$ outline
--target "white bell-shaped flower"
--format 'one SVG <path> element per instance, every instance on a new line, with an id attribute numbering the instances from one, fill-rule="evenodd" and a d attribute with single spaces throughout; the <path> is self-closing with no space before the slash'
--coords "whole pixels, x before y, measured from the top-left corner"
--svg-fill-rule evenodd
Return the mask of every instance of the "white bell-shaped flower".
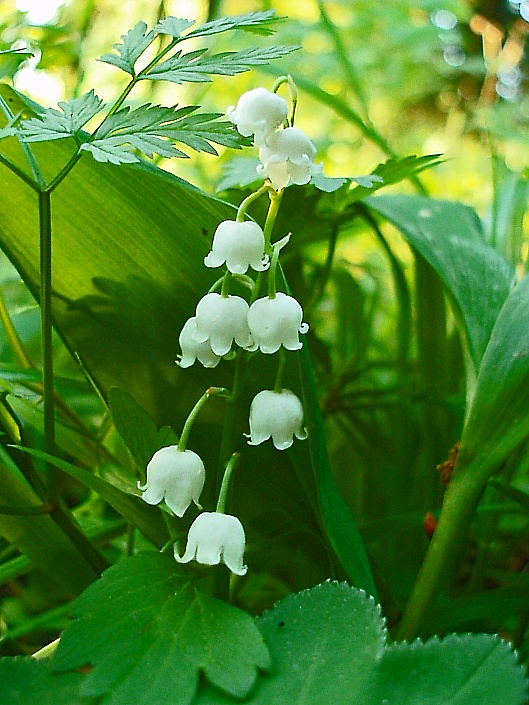
<path id="1" fill-rule="evenodd" d="M 307 438 L 307 434 L 303 426 L 303 409 L 301 401 L 291 390 L 284 389 L 279 393 L 272 390 L 263 390 L 256 395 L 251 403 L 249 419 L 250 431 L 248 444 L 257 445 L 267 440 L 271 437 L 274 445 L 279 451 L 289 448 L 293 443 L 293 437 L 303 440 Z"/>
<path id="2" fill-rule="evenodd" d="M 226 355 L 230 350 L 234 340 L 240 346 L 248 349 L 253 343 L 247 321 L 249 305 L 242 297 L 232 295 L 226 296 L 213 292 L 204 296 L 199 302 L 196 308 L 196 321 L 197 339 L 204 342 L 208 341 L 213 353 L 220 356 Z"/>
<path id="3" fill-rule="evenodd" d="M 245 136 L 255 135 L 255 144 L 259 146 L 264 143 L 265 138 L 284 123 L 288 115 L 288 107 L 286 101 L 275 93 L 261 87 L 245 92 L 239 99 L 236 107 L 232 106 L 227 109 L 227 118 L 236 125 L 239 133 Z"/>
<path id="4" fill-rule="evenodd" d="M 220 223 L 215 232 L 211 252 L 204 258 L 204 264 L 208 267 L 219 267 L 225 263 L 230 272 L 238 274 L 245 274 L 250 265 L 255 271 L 263 271 L 269 267 L 269 256 L 264 254 L 265 240 L 262 228 L 256 223 L 252 221 L 239 222 L 228 220 Z"/>
<path id="5" fill-rule="evenodd" d="M 182 517 L 192 501 L 201 509 L 199 500 L 205 481 L 205 469 L 201 458 L 194 452 L 190 450 L 179 450 L 178 446 L 172 445 L 158 450 L 147 465 L 147 474 L 146 485 L 141 485 L 138 481 L 138 488 L 143 492 L 142 499 L 149 504 L 154 505 L 165 499 L 166 504 L 177 516 Z"/>
<path id="6" fill-rule="evenodd" d="M 274 298 L 265 297 L 257 300 L 250 306 L 247 319 L 253 343 L 248 349 L 253 350 L 260 349 L 262 353 L 270 354 L 274 353 L 282 346 L 290 350 L 299 350 L 303 345 L 299 338 L 299 333 L 305 334 L 309 328 L 308 324 L 302 322 L 303 312 L 301 305 L 292 297 L 279 291 Z"/>
<path id="7" fill-rule="evenodd" d="M 179 341 L 182 352 L 177 363 L 180 367 L 185 368 L 192 366 L 197 359 L 205 368 L 213 368 L 217 366 L 221 359 L 221 357 L 212 351 L 209 341 L 199 339 L 196 326 L 196 318 L 192 316 L 184 325 L 179 337 Z"/>
<path id="8" fill-rule="evenodd" d="M 316 150 L 312 142 L 302 130 L 294 126 L 272 133 L 261 147 L 259 154 L 262 164 L 257 168 L 257 172 L 264 177 L 268 177 L 276 190 L 280 190 L 292 183 L 300 185 L 309 183 L 312 173 L 321 170 L 321 165 L 315 165 L 313 161 L 316 154 Z"/>
<path id="9" fill-rule="evenodd" d="M 234 574 L 242 576 L 247 572 L 247 566 L 243 564 L 243 556 L 245 548 L 245 533 L 242 525 L 238 518 L 219 512 L 203 512 L 195 519 L 189 530 L 186 548 L 183 556 L 179 556 L 177 544 L 174 549 L 174 556 L 177 562 L 186 563 L 193 560 L 206 565 L 217 565 L 222 561 Z"/>

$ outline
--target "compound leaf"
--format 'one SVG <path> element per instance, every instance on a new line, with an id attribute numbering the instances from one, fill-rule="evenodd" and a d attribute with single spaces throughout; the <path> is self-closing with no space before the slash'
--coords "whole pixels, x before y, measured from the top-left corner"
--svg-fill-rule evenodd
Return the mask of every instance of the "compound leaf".
<path id="1" fill-rule="evenodd" d="M 275 31 L 275 25 L 284 19 L 276 15 L 275 10 L 265 10 L 267 11 L 251 12 L 230 17 L 224 17 L 213 20 L 202 25 L 189 33 L 186 38 L 189 37 L 206 36 L 220 33 L 228 30 L 237 29 L 261 35 L 272 35 Z"/>
<path id="2" fill-rule="evenodd" d="M 195 24 L 195 21 L 182 18 L 177 18 L 173 16 L 168 17 L 163 19 L 154 26 L 154 31 L 160 34 L 166 34 L 171 36 L 174 38 L 180 38 L 181 34 Z"/>
<path id="3" fill-rule="evenodd" d="M 58 103 L 60 110 L 53 108 L 46 109 L 38 116 L 22 122 L 20 129 L 21 136 L 28 142 L 37 142 L 58 139 L 75 136 L 84 125 L 100 111 L 103 102 L 92 90 L 79 98 L 75 98 L 68 101 L 63 101 Z"/>
<path id="4" fill-rule="evenodd" d="M 168 556 L 151 552 L 136 555 L 112 567 L 80 596 L 75 607 L 76 620 L 65 630 L 51 664 L 53 670 L 63 672 L 89 664 L 93 667 L 82 688 L 83 696 L 103 696 L 102 705 L 153 705 L 189 705 L 195 698 L 201 674 L 216 687 L 238 698 L 246 697 L 255 684 L 258 670 L 270 667 L 269 652 L 251 617 L 234 607 L 203 594 L 178 574 L 174 560 Z"/>
<path id="5" fill-rule="evenodd" d="M 184 54 L 178 52 L 168 59 L 155 67 L 143 77 L 153 80 L 164 80 L 179 84 L 186 82 L 207 82 L 211 81 L 210 75 L 214 74 L 232 76 L 246 71 L 255 66 L 268 64 L 271 60 L 280 58 L 294 51 L 298 47 L 278 45 L 264 48 L 251 48 L 233 52 L 223 52 L 216 54 L 206 55 L 206 48 Z"/>
<path id="6" fill-rule="evenodd" d="M 147 32 L 147 26 L 145 22 L 141 21 L 125 34 L 121 36 L 122 42 L 114 44 L 113 47 L 119 54 L 110 53 L 104 54 L 99 61 L 116 66 L 133 76 L 135 76 L 134 66 L 137 60 L 145 50 L 151 43 L 155 36 L 154 30 Z"/>

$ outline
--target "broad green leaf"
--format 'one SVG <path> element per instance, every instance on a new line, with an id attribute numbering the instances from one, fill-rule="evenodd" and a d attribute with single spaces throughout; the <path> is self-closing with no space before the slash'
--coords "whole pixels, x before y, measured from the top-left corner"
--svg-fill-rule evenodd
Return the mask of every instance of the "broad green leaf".
<path id="1" fill-rule="evenodd" d="M 208 49 L 201 49 L 185 54 L 178 52 L 165 61 L 157 65 L 143 77 L 152 80 L 164 80 L 179 84 L 186 82 L 211 82 L 211 74 L 233 76 L 249 70 L 254 66 L 265 65 L 272 60 L 280 58 L 294 51 L 298 47 L 278 45 L 270 47 L 245 49 L 234 52 L 225 52 L 209 55 L 205 53 Z"/>
<path id="2" fill-rule="evenodd" d="M 113 566 L 77 600 L 75 607 L 76 620 L 65 630 L 51 664 L 53 671 L 66 671 L 91 663 L 93 669 L 83 685 L 82 695 L 103 696 L 102 705 L 153 705 L 187 705 L 195 700 L 201 673 L 213 685 L 238 698 L 246 697 L 255 684 L 259 669 L 267 669 L 270 665 L 269 653 L 259 632 L 250 616 L 234 607 L 203 594 L 177 574 L 177 565 L 172 557 L 156 553 L 142 553 Z"/>
<path id="3" fill-rule="evenodd" d="M 32 563 L 73 594 L 78 594 L 99 576 L 97 571 L 81 553 L 59 525 L 49 514 L 22 516 L 0 514 L 0 534 L 29 558 Z M 2 488 L 1 503 L 9 507 L 31 508 L 42 505 L 42 500 L 21 476 L 19 472 L 11 469 L 12 459 L 0 445 L 0 483 Z"/>
<path id="4" fill-rule="evenodd" d="M 225 164 L 223 168 L 223 175 L 216 188 L 217 192 L 221 192 L 233 188 L 244 188 L 262 180 L 258 175 L 256 170 L 260 162 L 257 158 L 243 157 L 235 157 Z"/>
<path id="5" fill-rule="evenodd" d="M 502 308 L 492 332 L 478 375 L 475 392 L 462 437 L 457 468 L 461 470 L 470 466 L 484 481 L 529 434 L 529 417 L 527 413 L 529 402 L 529 275 L 516 285 Z"/>
<path id="6" fill-rule="evenodd" d="M 485 242 L 477 215 L 471 208 L 456 202 L 442 201 L 416 196 L 380 196 L 366 199 L 368 206 L 392 223 L 399 229 L 412 248 L 422 256 L 441 277 L 455 305 L 456 313 L 461 320 L 468 344 L 469 352 L 474 365 L 478 368 L 497 317 L 514 281 L 514 269 L 504 258 Z"/>
<path id="7" fill-rule="evenodd" d="M 373 576 L 363 542 L 357 524 L 337 486 L 330 467 L 321 412 L 311 365 L 306 346 L 303 347 L 298 358 L 303 389 L 303 397 L 310 455 L 308 460 L 311 464 L 317 487 L 320 510 L 329 539 L 349 578 L 355 587 L 363 589 L 370 595 L 376 597 L 376 589 Z"/>
<path id="8" fill-rule="evenodd" d="M 133 76 L 135 75 L 134 65 L 138 59 L 151 43 L 155 36 L 154 30 L 147 32 L 147 26 L 145 22 L 140 21 L 130 30 L 126 34 L 121 36 L 122 42 L 114 44 L 113 48 L 118 52 L 118 55 L 111 53 L 104 54 L 98 61 L 114 65 Z"/>
<path id="9" fill-rule="evenodd" d="M 195 36 L 207 36 L 220 33 L 228 30 L 237 29 L 262 35 L 270 35 L 274 33 L 278 23 L 282 22 L 284 18 L 276 16 L 275 10 L 267 10 L 258 12 L 251 12 L 239 15 L 228 17 L 223 17 L 210 21 L 191 31 L 186 37 Z"/>
<path id="10" fill-rule="evenodd" d="M 60 111 L 53 108 L 48 108 L 37 117 L 22 121 L 20 131 L 24 139 L 28 142 L 35 142 L 59 139 L 76 135 L 83 126 L 100 111 L 103 102 L 92 90 L 82 96 L 65 102 L 58 102 Z"/>
<path id="11" fill-rule="evenodd" d="M 481 705 L 488 702 L 497 705 L 521 705 L 526 702 L 527 684 L 523 669 L 516 662 L 516 658 L 507 644 L 496 637 L 488 635 L 465 634 L 461 635 L 451 635 L 442 640 L 434 638 L 423 644 L 418 640 L 410 644 L 399 644 L 388 647 L 378 666 L 374 688 L 362 705 L 378 705 L 383 702 L 389 705 Z"/>
<path id="12" fill-rule="evenodd" d="M 6 705 L 95 705 L 96 701 L 92 698 L 81 696 L 79 691 L 85 676 L 79 673 L 56 674 L 51 672 L 47 660 L 39 660 L 29 657 L 5 657 L 0 659 L 0 701 Z"/>
<path id="13" fill-rule="evenodd" d="M 162 429 L 158 430 L 153 420 L 149 415 L 134 399 L 131 395 L 120 389 L 114 387 L 109 390 L 108 399 L 113 421 L 118 432 L 127 446 L 138 466 L 144 469 L 154 453 L 165 445 L 178 443 L 178 436 L 170 429 Z"/>
<path id="14" fill-rule="evenodd" d="M 527 679 L 515 656 L 506 643 L 490 635 L 452 635 L 441 641 L 435 638 L 423 644 L 418 640 L 410 644 L 385 645 L 385 630 L 379 607 L 362 592 L 343 584 L 325 583 L 309 590 L 289 596 L 257 621 L 271 652 L 274 665 L 273 671 L 259 681 L 248 702 L 253 705 L 410 705 L 482 705 L 489 702 L 498 705 L 523 705 L 527 694 Z M 225 705 L 234 701 L 208 687 L 198 699 L 197 705 Z"/>
<path id="15" fill-rule="evenodd" d="M 20 448 L 27 453 L 50 463 L 66 474 L 78 480 L 98 494 L 121 514 L 129 523 L 140 531 L 157 547 L 162 547 L 168 539 L 167 529 L 158 509 L 147 504 L 141 500 L 136 485 L 132 481 L 126 492 L 112 485 L 102 478 L 59 458 L 34 449 L 26 448 Z M 136 492 L 138 496 L 133 496 Z"/>

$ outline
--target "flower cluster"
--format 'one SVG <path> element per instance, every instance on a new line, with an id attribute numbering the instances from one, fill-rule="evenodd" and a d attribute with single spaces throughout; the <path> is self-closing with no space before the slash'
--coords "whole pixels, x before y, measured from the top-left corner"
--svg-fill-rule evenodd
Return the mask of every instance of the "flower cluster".
<path id="1" fill-rule="evenodd" d="M 236 126 L 239 132 L 245 136 L 254 135 L 254 142 L 259 148 L 259 156 L 261 163 L 257 169 L 259 175 L 269 179 L 274 189 L 279 190 L 291 184 L 303 185 L 309 183 L 312 174 L 321 172 L 321 165 L 313 164 L 316 150 L 312 142 L 302 130 L 288 125 L 288 107 L 286 102 L 275 93 L 262 88 L 258 88 L 241 95 L 236 107 L 230 107 L 227 112 L 227 116 Z"/>
<path id="2" fill-rule="evenodd" d="M 206 368 L 215 368 L 223 358 L 229 358 L 242 351 L 272 354 L 279 353 L 279 366 L 274 388 L 258 391 L 250 405 L 248 444 L 254 446 L 270 440 L 278 450 L 289 449 L 296 438 L 302 440 L 308 437 L 303 425 L 303 409 L 301 401 L 292 391 L 281 386 L 286 351 L 297 351 L 304 345 L 299 335 L 307 332 L 308 326 L 303 320 L 303 309 L 295 297 L 276 289 L 276 273 L 280 251 L 288 242 L 290 234 L 275 244 L 270 243 L 270 234 L 283 188 L 290 184 L 306 184 L 317 169 L 313 161 L 316 151 L 308 137 L 288 121 L 288 104 L 274 92 L 259 88 L 242 95 L 236 107 L 228 108 L 228 116 L 244 136 L 254 135 L 261 159 L 260 173 L 269 179 L 261 188 L 241 203 L 235 220 L 225 220 L 219 224 L 214 234 L 211 250 L 204 259 L 205 266 L 211 268 L 226 267 L 223 276 L 198 302 L 193 316 L 186 321 L 178 337 L 182 353 L 177 362 L 183 369 L 192 366 L 197 360 Z M 143 500 L 152 505 L 164 501 L 168 509 L 181 518 L 192 502 L 202 511 L 199 501 L 205 480 L 205 469 L 201 457 L 185 447 L 191 426 L 204 400 L 212 393 L 228 392 L 218 388 L 210 388 L 194 408 L 187 420 L 178 444 L 160 449 L 153 456 L 147 467 L 146 484 L 138 484 Z M 216 565 L 223 561 L 233 573 L 242 576 L 248 571 L 243 562 L 246 535 L 238 518 L 224 512 L 229 480 L 238 455 L 234 454 L 227 464 L 216 510 L 199 513 L 189 529 L 186 549 L 182 556 L 177 545 L 174 550 L 175 560 L 182 564 L 194 560 L 205 565 Z M 255 221 L 244 218 L 247 204 L 267 192 L 272 205 L 264 230 Z M 248 300 L 230 291 L 233 282 L 242 282 L 251 292 Z M 267 278 L 267 296 L 259 296 L 263 277 Z M 248 275 L 248 269 L 258 273 L 255 279 Z"/>

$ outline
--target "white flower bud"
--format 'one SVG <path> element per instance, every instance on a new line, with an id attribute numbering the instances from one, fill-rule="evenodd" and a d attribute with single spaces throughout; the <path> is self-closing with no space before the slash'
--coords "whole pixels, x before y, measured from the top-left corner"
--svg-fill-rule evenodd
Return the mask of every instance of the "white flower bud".
<path id="1" fill-rule="evenodd" d="M 199 515 L 190 527 L 184 556 L 179 556 L 177 544 L 174 551 L 175 560 L 180 563 L 186 563 L 193 560 L 206 565 L 218 565 L 221 561 L 234 573 L 241 576 L 247 573 L 247 567 L 243 563 L 243 556 L 245 548 L 245 534 L 242 524 L 236 517 L 218 512 L 204 512 Z"/>
<path id="2" fill-rule="evenodd" d="M 197 338 L 202 341 L 208 341 L 213 353 L 220 356 L 226 355 L 230 350 L 234 340 L 240 346 L 248 349 L 253 343 L 247 321 L 248 303 L 240 297 L 231 295 L 225 297 L 217 293 L 209 293 L 200 300 L 196 308 L 196 320 Z"/>
<path id="3" fill-rule="evenodd" d="M 261 87 L 246 92 L 240 97 L 236 108 L 232 106 L 227 109 L 227 116 L 230 121 L 236 124 L 238 132 L 244 136 L 255 134 L 255 145 L 261 145 L 269 134 L 282 125 L 288 116 L 288 107 L 286 101 L 276 94 Z"/>
<path id="4" fill-rule="evenodd" d="M 276 190 L 283 188 L 291 183 L 301 185 L 309 182 L 313 172 L 321 170 L 321 166 L 313 163 L 316 152 L 314 145 L 301 129 L 290 127 L 272 133 L 261 147 L 259 154 L 262 164 L 257 169 L 258 173 L 263 177 L 267 176 Z"/>
<path id="5" fill-rule="evenodd" d="M 230 272 L 244 275 L 250 265 L 255 271 L 263 271 L 269 267 L 269 256 L 264 254 L 265 239 L 263 231 L 259 225 L 252 221 L 239 222 L 228 220 L 220 223 L 215 232 L 213 240 L 212 250 L 203 261 L 207 267 L 219 267 L 225 263 Z"/>
<path id="6" fill-rule="evenodd" d="M 138 481 L 138 488 L 143 491 L 142 499 L 149 504 L 154 505 L 165 499 L 166 504 L 177 516 L 182 517 L 192 501 L 201 509 L 199 500 L 205 481 L 205 470 L 203 462 L 197 454 L 190 450 L 180 451 L 176 445 L 161 448 L 155 453 L 147 466 L 147 474 L 146 485 L 141 485 Z"/>
<path id="7" fill-rule="evenodd" d="M 196 322 L 195 317 L 191 317 L 184 325 L 179 337 L 179 341 L 182 352 L 177 363 L 180 367 L 185 368 L 192 366 L 197 358 L 203 366 L 207 368 L 213 368 L 217 366 L 221 359 L 221 357 L 213 352 L 208 340 L 200 340 L 197 333 Z"/>
<path id="8" fill-rule="evenodd" d="M 284 389 L 280 392 L 269 390 L 263 390 L 256 395 L 251 403 L 249 419 L 250 431 L 248 444 L 257 445 L 267 440 L 271 437 L 274 445 L 279 451 L 289 448 L 293 443 L 293 437 L 303 440 L 307 438 L 307 434 L 303 426 L 303 409 L 301 401 L 292 391 Z"/>
<path id="9" fill-rule="evenodd" d="M 282 345 L 288 350 L 299 350 L 302 346 L 298 334 L 307 332 L 309 327 L 307 323 L 302 323 L 303 313 L 302 308 L 296 299 L 279 291 L 274 298 L 265 297 L 257 300 L 250 306 L 248 313 L 248 324 L 253 340 L 253 345 L 247 347 L 250 351 L 259 348 L 263 353 L 270 354 L 275 353 Z"/>

